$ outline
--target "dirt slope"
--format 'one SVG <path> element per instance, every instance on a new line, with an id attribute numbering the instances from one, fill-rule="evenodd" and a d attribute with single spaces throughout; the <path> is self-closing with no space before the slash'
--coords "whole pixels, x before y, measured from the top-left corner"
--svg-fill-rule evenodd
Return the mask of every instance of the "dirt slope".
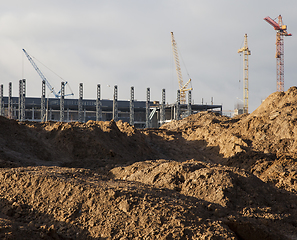
<path id="1" fill-rule="evenodd" d="M 296 193 L 297 189 L 297 166 L 296 162 L 297 144 L 297 88 L 293 87 L 284 93 L 277 92 L 272 94 L 261 104 L 259 108 L 249 115 L 244 115 L 232 119 L 212 113 L 203 112 L 185 119 L 176 123 L 173 122 L 163 126 L 162 128 L 182 132 L 184 138 L 191 141 L 204 140 L 207 142 L 207 149 L 211 148 L 228 161 L 225 164 L 247 169 L 251 171 L 262 180 L 271 182 L 279 187 L 292 191 Z M 222 163 L 224 160 L 218 160 Z"/>
<path id="2" fill-rule="evenodd" d="M 150 129 L 138 130 L 121 121 L 117 122 L 60 123 L 52 122 L 43 123 L 19 122 L 0 117 L 0 190 L 0 239 L 7 239 L 241 239 L 297 239 L 297 166 L 296 162 L 297 106 L 297 88 L 293 87 L 284 93 L 273 93 L 253 113 L 233 118 L 224 117 L 210 112 L 202 112 L 184 119 L 163 125 L 161 129 Z"/>

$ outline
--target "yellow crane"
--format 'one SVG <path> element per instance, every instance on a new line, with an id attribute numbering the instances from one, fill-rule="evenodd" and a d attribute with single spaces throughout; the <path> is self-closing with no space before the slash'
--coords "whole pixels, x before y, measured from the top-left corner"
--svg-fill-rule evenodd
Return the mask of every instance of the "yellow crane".
<path id="1" fill-rule="evenodd" d="M 249 87 L 249 80 L 248 82 L 249 74 L 249 65 L 248 56 L 251 55 L 251 52 L 248 47 L 247 34 L 245 34 L 244 39 L 244 46 L 238 50 L 238 53 L 243 53 L 243 79 L 244 77 L 243 84 L 244 84 L 243 91 L 243 100 L 244 104 L 243 109 L 243 113 L 248 113 L 248 109 Z"/>
<path id="2" fill-rule="evenodd" d="M 188 88 L 189 83 L 190 85 L 191 80 L 190 78 L 186 84 L 183 83 L 182 73 L 181 72 L 180 64 L 179 60 L 177 47 L 173 32 L 171 32 L 171 36 L 172 46 L 175 63 L 175 64 L 177 75 L 179 85 L 180 95 L 180 103 L 182 104 L 186 104 L 186 92 L 192 90 L 192 88 Z"/>

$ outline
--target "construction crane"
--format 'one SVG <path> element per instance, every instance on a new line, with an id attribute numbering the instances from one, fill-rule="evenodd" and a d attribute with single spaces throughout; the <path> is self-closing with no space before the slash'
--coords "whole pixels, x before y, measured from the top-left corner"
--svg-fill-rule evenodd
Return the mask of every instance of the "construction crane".
<path id="1" fill-rule="evenodd" d="M 25 49 L 22 49 L 29 61 L 32 65 L 41 78 L 43 80 L 44 80 L 51 93 L 53 93 L 56 98 L 60 98 L 61 96 L 61 91 L 60 89 L 57 93 L 46 78 L 37 66 L 36 64 L 30 56 L 26 51 Z M 74 95 L 75 94 L 71 93 L 69 94 L 63 95 L 66 96 Z M 65 85 L 66 87 L 67 82 L 66 80 Z"/>
<path id="2" fill-rule="evenodd" d="M 284 91 L 284 36 L 292 36 L 292 34 L 288 33 L 287 30 L 287 26 L 283 24 L 281 15 L 279 15 L 278 18 L 278 22 L 277 22 L 269 17 L 268 16 L 263 19 L 275 28 L 273 29 L 276 30 L 276 52 L 275 59 L 276 57 L 277 77 L 277 91 L 282 92 L 280 91 Z"/>
<path id="3" fill-rule="evenodd" d="M 173 32 L 171 32 L 171 36 L 172 46 L 175 63 L 175 64 L 177 75 L 179 85 L 180 95 L 180 103 L 182 104 L 186 104 L 186 92 L 192 90 L 192 88 L 188 88 L 188 86 L 191 82 L 191 77 L 185 85 L 183 82 L 183 80 L 180 65 L 178 54 L 177 45 L 174 37 Z"/>
<path id="4" fill-rule="evenodd" d="M 238 50 L 238 53 L 243 53 L 243 79 L 244 77 L 243 85 L 244 83 L 243 92 L 244 105 L 243 108 L 243 113 L 248 113 L 248 101 L 249 95 L 248 97 L 249 91 L 249 83 L 248 79 L 249 75 L 248 76 L 249 65 L 248 56 L 251 55 L 251 52 L 248 47 L 247 34 L 245 34 L 244 39 L 244 45 L 242 48 Z"/>

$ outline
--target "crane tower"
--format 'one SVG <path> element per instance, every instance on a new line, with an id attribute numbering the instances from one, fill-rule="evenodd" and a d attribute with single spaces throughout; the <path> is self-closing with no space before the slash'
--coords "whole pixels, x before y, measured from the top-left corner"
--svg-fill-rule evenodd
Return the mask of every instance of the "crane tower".
<path id="1" fill-rule="evenodd" d="M 183 83 L 183 80 L 180 65 L 178 54 L 178 52 L 176 42 L 174 37 L 173 32 L 171 32 L 171 36 L 172 46 L 175 63 L 175 64 L 177 75 L 179 85 L 180 95 L 180 103 L 182 104 L 186 104 L 186 92 L 192 90 L 192 88 L 187 88 L 189 84 L 191 81 L 191 79 L 190 78 L 186 84 Z"/>
<path id="2" fill-rule="evenodd" d="M 244 83 L 243 92 L 244 105 L 243 108 L 243 113 L 248 113 L 248 104 L 249 84 L 248 80 L 249 74 L 248 75 L 249 65 L 248 56 L 251 55 L 251 52 L 248 47 L 247 34 L 245 34 L 244 39 L 244 45 L 242 48 L 238 50 L 238 53 L 243 53 L 243 79 L 244 77 L 243 85 Z"/>
<path id="3" fill-rule="evenodd" d="M 292 34 L 288 33 L 287 30 L 287 26 L 283 24 L 281 15 L 279 15 L 278 18 L 278 22 L 272 19 L 268 16 L 263 19 L 275 28 L 273 29 L 276 30 L 276 53 L 275 58 L 276 58 L 277 78 L 277 91 L 282 92 L 280 91 L 284 91 L 284 36 L 292 36 Z"/>

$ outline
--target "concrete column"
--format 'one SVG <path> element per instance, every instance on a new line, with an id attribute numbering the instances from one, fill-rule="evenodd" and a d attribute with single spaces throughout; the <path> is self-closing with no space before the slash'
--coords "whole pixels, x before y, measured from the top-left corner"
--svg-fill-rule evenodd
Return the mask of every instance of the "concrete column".
<path id="1" fill-rule="evenodd" d="M 46 94 L 45 90 L 46 92 L 45 88 L 46 84 L 44 80 L 42 82 L 42 88 L 41 103 L 41 122 L 44 122 L 45 120 L 45 113 L 46 115 L 45 108 L 45 98 Z"/>
<path id="2" fill-rule="evenodd" d="M 147 96 L 146 101 L 146 128 L 149 128 L 150 126 L 149 116 L 150 114 L 150 88 L 147 88 L 147 93 L 146 91 Z"/>
<path id="3" fill-rule="evenodd" d="M 35 120 L 35 115 L 34 117 L 35 113 L 35 107 L 33 105 L 32 110 L 32 120 Z"/>
<path id="4" fill-rule="evenodd" d="M 18 120 L 21 121 L 21 105 L 22 93 L 23 89 L 22 87 L 23 81 L 21 80 L 19 80 L 19 91 L 18 106 Z"/>
<path id="5" fill-rule="evenodd" d="M 9 82 L 9 87 L 8 102 L 8 118 L 12 118 L 12 82 Z"/>
<path id="6" fill-rule="evenodd" d="M 133 126 L 134 126 L 134 88 L 132 85 L 130 92 L 130 125 Z"/>
<path id="7" fill-rule="evenodd" d="M 60 122 L 63 122 L 64 120 L 64 106 L 65 108 L 64 104 L 65 88 L 65 83 L 63 82 L 61 82 L 61 89 L 60 104 Z"/>
<path id="8" fill-rule="evenodd" d="M 16 106 L 13 106 L 14 117 L 15 116 L 17 116 L 17 110 Z"/>
<path id="9" fill-rule="evenodd" d="M 97 84 L 97 92 L 96 107 L 96 121 L 101 121 L 102 119 L 102 111 L 101 96 L 101 85 L 99 84 Z"/>
<path id="10" fill-rule="evenodd" d="M 114 87 L 113 105 L 113 119 L 114 121 L 118 121 L 118 102 L 117 104 L 118 98 L 118 89 L 116 84 Z"/>
<path id="11" fill-rule="evenodd" d="M 70 122 L 70 111 L 68 107 L 67 110 L 67 122 Z"/>
<path id="12" fill-rule="evenodd" d="M 26 89 L 26 80 L 24 79 L 20 80 L 22 81 L 21 90 L 21 114 L 20 121 L 25 121 L 25 105 Z"/>
<path id="13" fill-rule="evenodd" d="M 188 94 L 188 104 L 187 108 L 188 112 L 188 116 L 190 116 L 192 113 L 192 108 L 191 104 L 192 102 L 192 98 L 191 91 L 189 91 Z"/>
<path id="14" fill-rule="evenodd" d="M 176 109 L 175 120 L 180 120 L 180 90 L 177 90 L 177 96 Z"/>
<path id="15" fill-rule="evenodd" d="M 0 116 L 4 116 L 4 106 L 3 91 L 3 84 L 1 84 L 0 87 Z"/>
<path id="16" fill-rule="evenodd" d="M 84 111 L 83 114 L 84 112 L 83 118 L 83 122 L 86 122 L 86 116 L 87 118 L 86 109 L 84 107 Z"/>
<path id="17" fill-rule="evenodd" d="M 78 122 L 83 122 L 83 83 L 80 83 L 79 86 L 79 92 L 78 107 Z"/>
<path id="18" fill-rule="evenodd" d="M 162 101 L 160 111 L 160 126 L 162 126 L 165 122 L 165 110 L 166 98 L 166 94 L 165 89 L 162 89 Z"/>

